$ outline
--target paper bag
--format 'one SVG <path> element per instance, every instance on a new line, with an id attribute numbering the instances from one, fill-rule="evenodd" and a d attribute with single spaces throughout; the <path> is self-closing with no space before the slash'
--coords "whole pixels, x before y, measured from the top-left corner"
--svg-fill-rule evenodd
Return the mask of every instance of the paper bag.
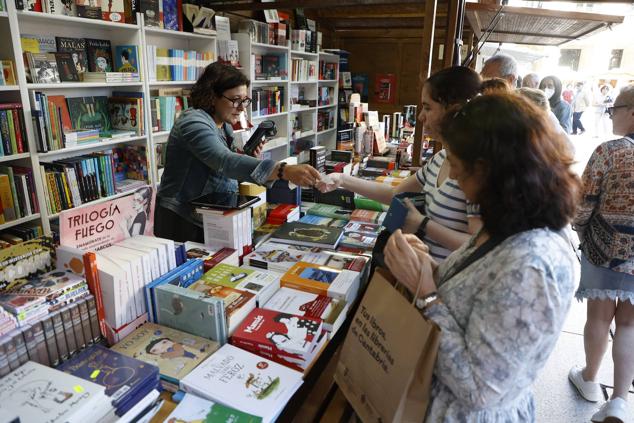
<path id="1" fill-rule="evenodd" d="M 363 422 L 422 422 L 429 404 L 431 380 L 441 332 L 434 323 L 429 321 L 392 285 L 393 278 L 385 269 L 377 269 L 370 283 L 346 336 L 335 375 L 335 379 L 343 393 Z"/>

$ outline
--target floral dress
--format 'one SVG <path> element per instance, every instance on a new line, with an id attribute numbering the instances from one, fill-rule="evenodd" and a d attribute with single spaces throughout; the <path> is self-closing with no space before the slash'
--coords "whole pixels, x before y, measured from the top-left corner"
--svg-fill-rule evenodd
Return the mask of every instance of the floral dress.
<path id="1" fill-rule="evenodd" d="M 511 236 L 487 254 L 447 281 L 442 280 L 475 250 L 474 237 L 451 255 L 438 268 L 439 285 L 438 292 L 442 302 L 431 306 L 424 313 L 441 328 L 441 337 L 432 388 L 432 399 L 425 422 L 467 423 L 510 422 L 534 422 L 535 409 L 531 391 L 531 386 L 555 345 L 573 296 L 574 287 L 579 275 L 579 264 L 566 235 L 546 229 L 535 229 Z"/>

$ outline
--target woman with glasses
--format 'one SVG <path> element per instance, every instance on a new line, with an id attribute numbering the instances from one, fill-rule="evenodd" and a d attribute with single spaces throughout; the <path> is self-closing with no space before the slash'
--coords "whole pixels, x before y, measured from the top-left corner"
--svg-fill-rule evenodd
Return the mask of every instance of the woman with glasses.
<path id="1" fill-rule="evenodd" d="M 313 186 L 320 178 L 320 173 L 309 165 L 288 165 L 270 160 L 261 160 L 256 157 L 261 153 L 262 144 L 250 156 L 240 153 L 234 143 L 232 125 L 238 121 L 241 113 L 250 106 L 251 100 L 248 96 L 249 79 L 234 67 L 216 62 L 208 66 L 192 88 L 191 99 L 193 107 L 184 111 L 175 122 L 168 138 L 165 167 L 157 197 L 157 206 L 155 212 L 155 235 L 181 242 L 189 240 L 203 242 L 202 219 L 189 202 L 209 193 L 238 193 L 238 182 L 249 182 L 262 185 L 282 179 L 301 186 Z"/>
<path id="2" fill-rule="evenodd" d="M 616 326 L 612 346 L 612 356 L 614 363 L 614 388 L 611 398 L 592 417 L 592 422 L 634 422 L 634 416 L 628 414 L 627 399 L 634 377 L 634 84 L 622 90 L 611 107 L 606 109 L 613 122 L 613 133 L 623 137 L 618 139 L 605 142 L 596 148 L 587 165 L 582 178 L 584 187 L 574 224 L 581 240 L 582 260 L 580 285 L 576 295 L 579 300 L 587 298 L 587 317 L 584 333 L 586 362 L 584 367 L 576 366 L 570 370 L 569 378 L 584 399 L 593 402 L 601 401 L 604 397 L 596 377 L 608 345 L 610 325 L 614 319 Z"/>

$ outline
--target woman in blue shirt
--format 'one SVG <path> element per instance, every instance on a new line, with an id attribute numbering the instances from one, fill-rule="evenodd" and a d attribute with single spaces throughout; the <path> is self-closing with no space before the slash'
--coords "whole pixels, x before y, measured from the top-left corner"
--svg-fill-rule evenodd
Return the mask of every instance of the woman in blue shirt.
<path id="1" fill-rule="evenodd" d="M 189 203 L 198 197 L 211 193 L 238 193 L 238 182 L 249 182 L 262 185 L 281 179 L 303 186 L 313 186 L 320 178 L 319 172 L 308 165 L 288 165 L 270 160 L 261 160 L 257 158 L 261 150 L 261 145 L 251 156 L 240 154 L 234 144 L 232 126 L 239 119 L 240 113 L 250 106 L 251 100 L 248 96 L 249 79 L 234 67 L 214 62 L 207 67 L 192 89 L 191 98 L 193 107 L 184 111 L 175 123 L 170 133 L 167 146 L 165 167 L 157 197 L 157 205 L 155 213 L 155 235 L 179 241 L 203 241 L 202 220 Z"/>

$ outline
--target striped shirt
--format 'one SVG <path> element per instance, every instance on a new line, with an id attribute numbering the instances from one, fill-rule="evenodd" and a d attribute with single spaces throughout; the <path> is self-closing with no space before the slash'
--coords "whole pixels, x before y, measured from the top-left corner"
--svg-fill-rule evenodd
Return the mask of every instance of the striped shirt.
<path id="1" fill-rule="evenodd" d="M 419 169 L 416 176 L 423 189 L 426 204 L 425 213 L 431 220 L 445 227 L 468 234 L 468 222 L 467 218 L 472 216 L 467 210 L 467 201 L 463 192 L 455 179 L 446 178 L 442 184 L 438 187 L 438 177 L 440 169 L 446 158 L 446 151 L 443 149 L 432 157 L 431 161 L 423 168 Z M 426 236 L 422 239 L 430 247 L 430 255 L 440 262 L 453 252 L 437 242 Z"/>

